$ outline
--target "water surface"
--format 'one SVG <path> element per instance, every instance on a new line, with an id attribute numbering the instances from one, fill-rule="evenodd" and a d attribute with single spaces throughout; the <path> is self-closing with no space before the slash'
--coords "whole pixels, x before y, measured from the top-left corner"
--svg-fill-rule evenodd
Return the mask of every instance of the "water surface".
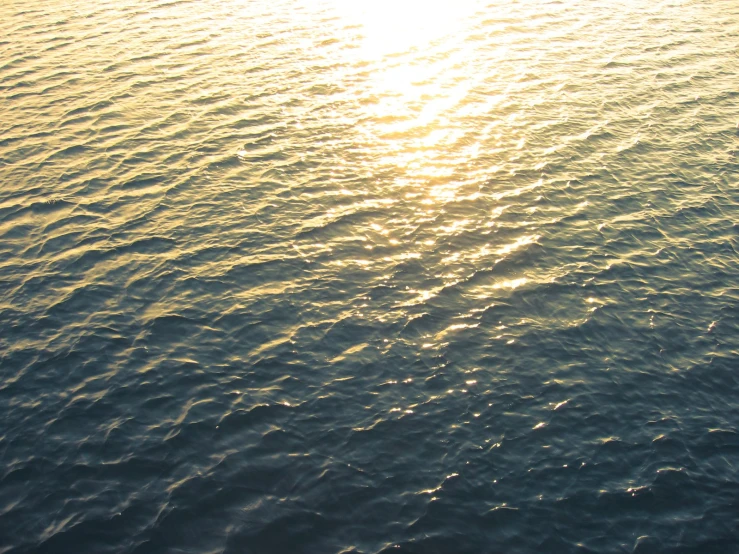
<path id="1" fill-rule="evenodd" d="M 154 553 L 725 553 L 739 550 L 739 315 L 738 233 L 739 9 L 734 1 L 571 1 L 343 2 L 336 0 L 8 1 L 0 12 L 0 553 Z"/>

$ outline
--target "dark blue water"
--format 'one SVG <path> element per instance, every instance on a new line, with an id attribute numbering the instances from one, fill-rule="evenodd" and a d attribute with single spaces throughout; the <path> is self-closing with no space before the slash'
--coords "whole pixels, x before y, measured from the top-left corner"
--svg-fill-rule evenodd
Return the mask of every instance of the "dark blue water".
<path id="1" fill-rule="evenodd" d="M 735 553 L 739 547 L 739 7 L 732 1 L 412 2 L 316 0 L 64 2 L 8 0 L 0 10 L 0 553 L 292 553 Z"/>

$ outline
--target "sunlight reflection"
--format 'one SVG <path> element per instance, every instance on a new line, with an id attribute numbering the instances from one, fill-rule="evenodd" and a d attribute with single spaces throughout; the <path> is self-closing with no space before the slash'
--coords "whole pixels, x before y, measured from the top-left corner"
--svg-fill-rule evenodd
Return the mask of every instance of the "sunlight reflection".
<path id="1" fill-rule="evenodd" d="M 370 2 L 351 0 L 328 0 L 352 34 L 351 61 L 361 68 L 367 78 L 361 100 L 364 116 L 357 128 L 358 144 L 373 152 L 373 167 L 402 168 L 402 172 L 395 177 L 395 187 L 414 187 L 430 179 L 438 180 L 452 177 L 459 165 L 477 155 L 477 148 L 471 146 L 460 119 L 483 107 L 469 105 L 471 92 L 483 77 L 473 70 L 474 59 L 469 50 L 473 47 L 462 40 L 464 29 L 475 23 L 473 16 L 482 5 L 480 0 L 461 0 L 455 3 L 439 0 L 377 0 Z"/>
<path id="2" fill-rule="evenodd" d="M 480 5 L 479 0 L 459 0 L 452 2 L 445 0 L 375 0 L 371 1 L 345 0 L 332 0 L 335 7 L 350 24 L 362 26 L 364 38 L 362 49 L 374 57 L 378 57 L 422 47 L 430 42 L 455 33 L 466 18 L 473 14 L 476 7 Z"/>

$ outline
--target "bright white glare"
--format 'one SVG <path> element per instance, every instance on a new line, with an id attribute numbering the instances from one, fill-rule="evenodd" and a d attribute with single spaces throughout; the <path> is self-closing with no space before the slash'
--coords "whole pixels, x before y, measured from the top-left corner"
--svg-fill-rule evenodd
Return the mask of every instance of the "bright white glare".
<path id="1" fill-rule="evenodd" d="M 361 26 L 363 39 L 362 49 L 374 56 L 381 56 L 404 52 L 414 48 L 421 48 L 435 41 L 453 34 L 460 29 L 480 4 L 479 0 L 332 0 L 337 10 L 349 24 Z"/>

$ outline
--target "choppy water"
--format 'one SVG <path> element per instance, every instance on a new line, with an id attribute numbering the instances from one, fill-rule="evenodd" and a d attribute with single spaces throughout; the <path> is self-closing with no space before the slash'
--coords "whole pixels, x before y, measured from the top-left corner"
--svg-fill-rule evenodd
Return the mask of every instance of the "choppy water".
<path id="1" fill-rule="evenodd" d="M 399 553 L 737 552 L 739 548 L 739 190 L 739 5 L 732 0 L 688 1 L 347 2 L 298 0 L 58 1 L 5 0 L 0 12 L 0 553 Z"/>

